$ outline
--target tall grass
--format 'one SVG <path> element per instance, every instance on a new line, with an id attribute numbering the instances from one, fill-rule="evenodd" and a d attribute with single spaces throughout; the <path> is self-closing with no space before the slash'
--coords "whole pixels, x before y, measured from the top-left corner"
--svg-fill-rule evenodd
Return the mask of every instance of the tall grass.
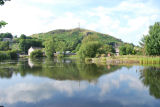
<path id="1" fill-rule="evenodd" d="M 116 56 L 106 57 L 106 62 L 109 63 L 122 63 L 126 64 L 124 63 L 129 64 L 135 64 L 133 63 L 145 65 L 152 64 L 152 65 L 155 64 L 160 64 L 160 56 L 145 56 L 131 55 L 125 55 L 121 56 Z M 95 59 L 97 58 L 93 58 L 92 60 L 96 60 L 94 59 L 101 61 L 100 59 L 102 58 Z M 103 58 L 103 63 L 105 61 Z"/>

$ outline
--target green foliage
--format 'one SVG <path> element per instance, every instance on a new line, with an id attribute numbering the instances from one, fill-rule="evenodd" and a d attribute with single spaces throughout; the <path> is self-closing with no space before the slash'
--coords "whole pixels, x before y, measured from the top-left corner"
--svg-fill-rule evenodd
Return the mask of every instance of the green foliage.
<path id="1" fill-rule="evenodd" d="M 4 27 L 4 26 L 8 24 L 4 21 L 0 21 L 0 28 Z"/>
<path id="2" fill-rule="evenodd" d="M 106 54 L 107 55 L 109 53 L 114 53 L 115 52 L 115 48 L 114 50 L 113 46 L 105 44 L 101 46 L 102 47 L 98 49 L 99 54 Z"/>
<path id="3" fill-rule="evenodd" d="M 7 23 L 4 21 L 0 21 L 0 28 L 4 27 Z M 11 1 L 9 0 L 0 0 L 0 5 L 5 5 L 3 4 L 7 1 Z"/>
<path id="4" fill-rule="evenodd" d="M 16 50 L 10 50 L 8 51 L 0 51 L 0 60 L 11 59 L 18 58 L 18 54 L 17 56 L 18 51 Z"/>
<path id="5" fill-rule="evenodd" d="M 26 35 L 22 34 L 21 33 L 20 39 L 26 39 L 27 38 Z"/>
<path id="6" fill-rule="evenodd" d="M 0 38 L 11 38 L 12 40 L 13 36 L 11 33 L 10 33 L 0 33 Z"/>
<path id="7" fill-rule="evenodd" d="M 28 52 L 28 50 L 31 46 L 36 47 L 43 47 L 42 42 L 41 40 L 31 39 L 19 39 L 19 46 L 20 50 L 26 53 Z"/>
<path id="8" fill-rule="evenodd" d="M 160 22 L 156 22 L 153 26 L 150 26 L 149 33 L 149 34 L 143 37 L 144 45 L 146 47 L 144 47 L 146 55 L 160 55 Z"/>
<path id="9" fill-rule="evenodd" d="M 89 41 L 92 40 L 92 41 L 94 40 L 98 41 L 95 39 L 99 38 L 99 41 L 102 43 L 107 44 L 122 43 L 122 41 L 113 37 L 112 36 L 103 34 L 88 30 L 84 29 L 73 29 L 69 30 L 56 30 L 45 33 L 35 34 L 31 36 L 31 37 L 40 39 L 44 41 L 48 41 L 48 39 L 56 38 L 54 40 L 55 44 L 56 44 L 54 48 L 55 48 L 56 51 L 60 51 L 65 50 L 73 52 L 78 52 L 82 44 L 82 42 L 85 42 L 89 40 Z M 65 46 L 65 49 L 60 50 L 58 47 L 61 46 L 62 49 L 62 45 Z M 59 41 L 63 42 L 65 43 L 59 43 Z M 83 38 L 87 37 L 89 38 L 86 38 L 86 40 Z"/>
<path id="10" fill-rule="evenodd" d="M 99 39 L 100 38 L 96 35 L 89 35 L 85 37 L 84 38 L 82 41 L 83 44 L 88 42 L 91 41 L 98 41 Z"/>
<path id="11" fill-rule="evenodd" d="M 134 49 L 134 45 L 130 44 L 125 44 L 119 47 L 119 51 L 120 55 L 132 55 L 136 54 L 136 51 Z"/>
<path id="12" fill-rule="evenodd" d="M 97 41 L 93 41 L 89 42 L 86 43 L 81 45 L 83 46 L 81 46 L 79 51 L 78 54 L 79 56 L 83 58 L 87 58 L 85 57 L 91 58 L 95 57 L 98 52 L 98 49 L 102 46 L 101 43 L 100 43 Z"/>
<path id="13" fill-rule="evenodd" d="M 54 38 L 53 38 L 49 40 L 44 43 L 45 45 L 45 55 L 48 57 L 53 57 L 55 50 L 55 43 Z"/>
<path id="14" fill-rule="evenodd" d="M 154 97 L 159 99 L 160 97 L 160 86 L 159 88 L 160 84 L 160 80 L 159 75 L 160 77 L 160 71 L 159 73 L 160 69 L 159 68 L 153 67 L 147 67 L 142 70 L 144 71 L 141 71 L 141 77 L 140 78 L 145 86 L 148 87 L 149 87 L 149 91 L 150 95 L 154 96 Z"/>
<path id="15" fill-rule="evenodd" d="M 87 36 L 83 39 L 82 44 L 79 50 L 78 55 L 83 58 L 91 58 L 100 56 L 100 54 L 102 54 L 106 55 L 106 54 L 114 52 L 114 50 L 112 46 L 110 45 L 100 43 L 100 40 L 98 36 L 96 35 L 90 35 L 88 36 Z"/>
<path id="16" fill-rule="evenodd" d="M 9 50 L 9 42 L 7 41 L 1 41 L 0 44 L 0 51 L 5 51 Z"/>
<path id="17" fill-rule="evenodd" d="M 36 50 L 32 52 L 31 51 L 30 57 L 32 58 L 36 58 L 43 57 L 43 52 L 40 50 Z"/>
<path id="18" fill-rule="evenodd" d="M 18 58 L 18 55 L 19 51 L 17 50 L 9 50 L 11 51 L 7 51 L 7 53 L 10 57 L 10 59 Z"/>

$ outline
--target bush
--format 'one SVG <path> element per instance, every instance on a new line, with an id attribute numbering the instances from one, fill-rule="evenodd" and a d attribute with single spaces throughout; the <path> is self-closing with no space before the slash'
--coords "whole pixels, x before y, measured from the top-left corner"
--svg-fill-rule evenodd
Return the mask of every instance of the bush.
<path id="1" fill-rule="evenodd" d="M 86 43 L 82 45 L 81 46 L 79 51 L 78 54 L 81 58 L 91 58 L 95 57 L 98 52 L 98 49 L 102 46 L 100 45 L 102 44 L 97 41 L 92 41 L 87 43 Z"/>
<path id="2" fill-rule="evenodd" d="M 40 50 L 36 50 L 32 52 L 31 51 L 30 57 L 32 58 L 43 57 L 43 52 Z"/>
<path id="3" fill-rule="evenodd" d="M 101 54 L 101 57 L 106 57 L 108 55 L 104 54 Z"/>
<path id="4" fill-rule="evenodd" d="M 10 58 L 7 53 L 1 52 L 0 53 L 0 60 L 10 59 L 8 58 Z"/>
<path id="5" fill-rule="evenodd" d="M 9 50 L 11 51 L 7 51 L 8 56 L 9 54 L 10 59 L 18 58 L 18 53 L 17 55 L 18 51 L 19 50 Z"/>
<path id="6" fill-rule="evenodd" d="M 16 50 L 10 50 L 8 51 L 0 51 L 0 60 L 11 59 L 18 58 L 18 53 L 17 55 L 18 51 Z"/>

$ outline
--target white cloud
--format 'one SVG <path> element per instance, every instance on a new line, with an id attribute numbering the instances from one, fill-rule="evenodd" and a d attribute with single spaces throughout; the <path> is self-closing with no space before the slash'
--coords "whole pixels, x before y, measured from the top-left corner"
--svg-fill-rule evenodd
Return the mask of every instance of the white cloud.
<path id="1" fill-rule="evenodd" d="M 0 103 L 4 103 L 13 104 L 19 102 L 34 103 L 38 102 L 42 100 L 48 99 L 55 95 L 57 91 L 63 93 L 67 94 L 69 96 L 67 97 L 72 96 L 73 92 L 81 91 L 85 89 L 86 87 L 86 85 L 83 81 L 79 87 L 79 83 L 71 81 L 51 81 L 50 79 L 50 82 L 42 82 L 38 84 L 34 83 L 18 83 L 6 88 L 0 88 Z"/>
<path id="2" fill-rule="evenodd" d="M 88 15 L 89 15 L 92 17 L 99 17 L 99 19 L 97 22 L 97 27 L 92 27 L 96 29 L 92 29 L 94 30 L 97 30 L 104 33 L 108 33 L 121 39 L 126 42 L 132 42 L 136 44 L 138 44 L 138 42 L 143 35 L 144 31 L 145 33 L 147 29 L 148 31 L 148 27 L 154 23 L 156 21 L 158 21 L 159 16 L 160 18 L 159 9 L 155 8 L 156 7 L 151 6 L 150 1 L 145 3 L 131 0 L 129 1 L 124 1 L 122 2 L 118 5 L 114 7 L 109 8 L 107 7 L 99 6 L 98 8 L 94 8 L 92 11 L 88 11 Z"/>
<path id="3" fill-rule="evenodd" d="M 74 5 L 78 5 L 82 3 L 86 3 L 84 1 L 80 0 L 68 0 L 70 1 L 66 0 L 29 0 L 29 2 L 36 3 L 48 4 L 53 5 L 61 4 L 65 4 L 69 5 L 67 4 Z M 86 0 L 86 2 L 87 2 L 87 1 Z"/>
<path id="4" fill-rule="evenodd" d="M 77 27 L 79 22 L 81 23 L 81 26 L 87 29 L 95 30 L 99 32 L 106 33 L 121 39 L 126 42 L 133 42 L 137 45 L 139 40 L 143 34 L 148 29 L 149 25 L 151 25 L 160 18 L 159 9 L 151 5 L 151 1 L 141 2 L 138 0 L 133 0 L 123 1 L 116 5 L 108 7 L 103 5 L 94 4 L 94 6 L 88 7 L 84 10 L 82 8 L 84 4 L 91 3 L 91 0 L 84 1 L 80 0 L 69 0 L 71 1 L 63 0 L 26 0 L 28 1 L 20 0 L 16 0 L 9 2 L 5 5 L 0 7 L 0 18 L 10 23 L 0 31 L 1 32 L 10 32 L 16 34 L 21 34 L 23 33 L 29 35 L 34 33 L 45 32 L 56 29 L 68 29 Z M 63 9 L 64 5 L 69 7 L 74 5 L 78 7 L 76 9 L 68 10 Z M 45 7 L 50 4 L 53 8 L 47 8 Z M 58 5 L 60 8 L 55 8 L 53 7 Z M 46 6 L 41 6 L 41 5 L 45 4 Z M 59 9 L 64 11 L 60 11 L 59 13 Z"/>

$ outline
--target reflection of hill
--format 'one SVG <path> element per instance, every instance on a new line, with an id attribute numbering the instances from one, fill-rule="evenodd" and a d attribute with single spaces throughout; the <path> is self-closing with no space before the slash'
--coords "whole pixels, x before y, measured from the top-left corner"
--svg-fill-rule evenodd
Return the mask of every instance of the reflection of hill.
<path id="1" fill-rule="evenodd" d="M 160 68 L 150 67 L 146 67 L 148 68 L 144 68 L 144 69 L 141 73 L 141 79 L 144 84 L 144 85 L 149 86 L 150 95 L 154 96 L 156 98 L 160 98 Z"/>
<path id="2" fill-rule="evenodd" d="M 120 66 L 109 66 L 111 67 L 105 66 L 98 66 L 94 64 L 90 64 L 78 63 L 77 61 L 69 60 L 70 59 L 63 60 L 59 60 L 55 61 L 46 59 L 43 59 L 39 60 L 29 60 L 29 63 L 28 60 L 19 60 L 15 66 L 14 66 L 11 64 L 8 65 L 8 64 L 5 66 L 11 66 L 16 68 L 11 72 L 20 73 L 22 77 L 28 74 L 33 74 L 31 75 L 37 76 L 46 77 L 59 80 L 86 80 L 90 81 L 98 79 L 98 78 L 104 74 L 106 74 L 114 71 L 120 68 Z M 11 75 L 8 68 L 8 75 L 12 76 L 12 73 Z M 30 65 L 30 64 L 32 64 L 31 68 Z M 2 77 L 1 73 L 0 74 Z M 6 71 L 5 73 L 7 73 Z"/>

